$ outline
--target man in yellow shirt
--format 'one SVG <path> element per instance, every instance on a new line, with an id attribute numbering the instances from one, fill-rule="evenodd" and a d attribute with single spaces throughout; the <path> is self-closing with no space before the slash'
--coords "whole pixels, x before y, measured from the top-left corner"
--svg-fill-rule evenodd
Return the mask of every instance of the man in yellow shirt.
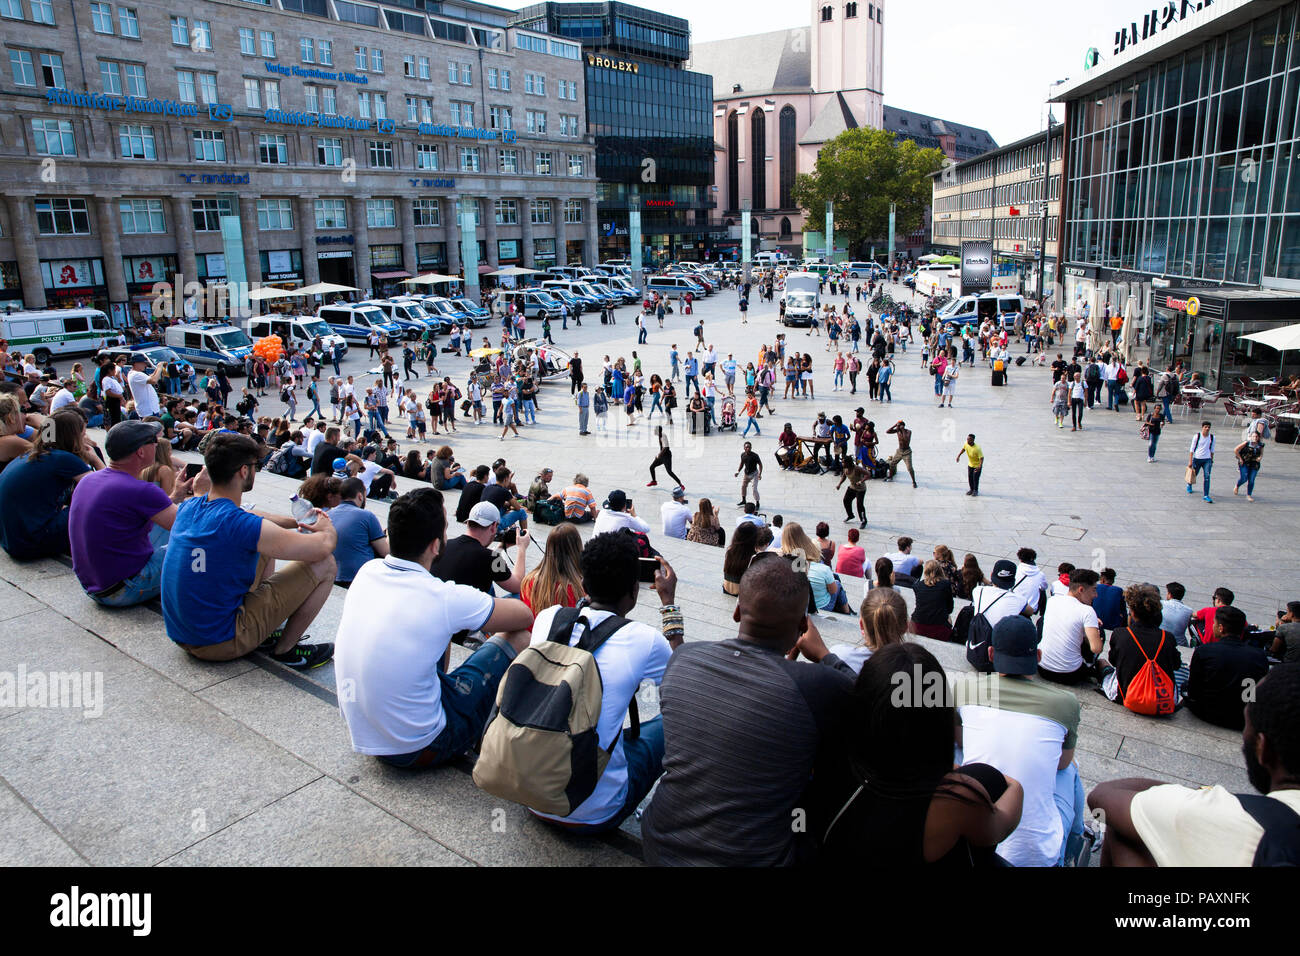
<path id="1" fill-rule="evenodd" d="M 969 489 L 966 496 L 978 497 L 979 492 L 979 482 L 984 459 L 984 455 L 980 446 L 976 443 L 974 434 L 969 434 L 965 444 L 955 458 L 959 462 L 963 454 L 967 457 L 968 465 L 968 479 Z"/>

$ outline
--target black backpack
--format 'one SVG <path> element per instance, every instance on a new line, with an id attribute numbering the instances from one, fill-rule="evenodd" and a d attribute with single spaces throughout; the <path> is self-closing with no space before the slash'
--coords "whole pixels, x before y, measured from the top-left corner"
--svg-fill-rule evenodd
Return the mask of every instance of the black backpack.
<path id="1" fill-rule="evenodd" d="M 1280 801 L 1268 796 L 1255 794 L 1247 795 L 1239 794 L 1235 796 L 1246 811 L 1265 831 L 1257 847 L 1252 866 L 1257 867 L 1300 867 L 1300 815 Z"/>
<path id="2" fill-rule="evenodd" d="M 967 661 L 978 671 L 991 674 L 993 667 L 988 651 L 991 646 L 993 628 L 986 616 L 988 610 L 1014 589 L 1014 583 L 1012 589 L 1005 590 L 983 611 L 972 616 L 967 634 L 966 647 Z"/>

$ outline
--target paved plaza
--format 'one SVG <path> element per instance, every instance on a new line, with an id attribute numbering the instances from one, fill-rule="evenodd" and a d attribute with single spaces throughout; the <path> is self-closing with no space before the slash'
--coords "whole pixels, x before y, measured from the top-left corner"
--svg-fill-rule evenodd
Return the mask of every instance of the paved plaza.
<path id="1" fill-rule="evenodd" d="M 17 564 L 0 554 L 0 660 L 31 675 L 78 672 L 102 678 L 102 697 L 72 707 L 31 700 L 0 712 L 0 864 L 254 865 L 479 864 L 630 865 L 640 861 L 637 821 L 598 841 L 560 834 L 474 787 L 466 763 L 420 775 L 405 775 L 351 751 L 338 708 L 332 664 L 301 675 L 258 656 L 225 665 L 193 661 L 166 638 L 157 609 L 105 610 L 86 598 L 66 561 Z M 901 418 L 912 428 L 919 489 L 905 479 L 869 484 L 866 549 L 872 559 L 909 534 L 923 556 L 937 543 L 978 555 L 984 570 L 1022 545 L 1033 547 L 1048 570 L 1061 561 L 1116 568 L 1120 582 L 1182 580 L 1191 606 L 1204 606 L 1216 585 L 1232 587 L 1251 621 L 1265 622 L 1293 593 L 1297 564 L 1288 540 L 1297 524 L 1298 450 L 1269 444 L 1254 505 L 1232 496 L 1231 428 L 1223 427 L 1213 506 L 1185 493 L 1181 478 L 1192 427 L 1181 420 L 1163 435 L 1157 464 L 1148 464 L 1132 413 L 1093 411 L 1079 434 L 1056 430 L 1048 406 L 1049 370 L 1013 368 L 1009 388 L 992 389 L 985 366 L 962 372 L 954 410 L 938 410 L 917 353 L 900 354 L 892 406 L 883 407 L 832 388 L 826 341 L 791 328 L 786 340 L 815 359 L 817 400 L 781 401 L 754 446 L 764 455 L 763 510 L 811 526 L 827 519 L 838 542 L 846 529 L 834 478 L 781 473 L 770 456 L 785 420 L 805 435 L 818 411 L 850 417 L 860 404 L 881 431 Z M 662 537 L 657 514 L 672 485 L 645 488 L 655 440 L 646 425 L 580 439 L 567 383 L 542 388 L 539 424 L 499 443 L 497 428 L 461 424 L 451 443 L 467 468 L 504 455 L 522 485 L 549 464 L 560 483 L 585 470 L 599 501 L 614 487 L 626 490 L 657 533 L 650 536 L 679 572 L 687 641 L 733 637 L 733 601 L 720 592 L 722 551 Z M 1182 710 L 1167 721 L 1142 718 L 1083 688 L 1078 757 L 1086 786 L 1117 776 L 1141 776 L 1248 791 L 1237 734 L 1207 725 Z M 692 347 L 693 318 L 674 314 L 639 347 L 631 308 L 623 308 L 615 327 L 584 316 L 582 329 L 555 330 L 557 345 L 579 351 L 593 382 L 603 356 L 641 356 L 646 372 L 667 373 L 669 346 Z M 693 506 L 704 495 L 719 505 L 727 528 L 736 523 L 738 432 L 690 437 L 679 414 L 670 439 Z M 732 291 L 699 304 L 709 342 L 744 365 L 779 331 L 774 306 L 756 305 L 742 326 Z M 965 466 L 953 459 L 967 433 L 974 431 L 987 456 L 979 499 L 966 498 Z M 245 502 L 285 510 L 297 482 L 263 473 Z M 333 640 L 346 592 L 336 589 L 311 631 L 313 640 Z M 857 642 L 856 619 L 823 615 L 818 624 L 832 646 Z M 924 641 L 951 672 L 966 670 L 961 647 Z M 438 368 L 463 383 L 469 360 L 452 359 Z M 645 600 L 630 616 L 653 623 L 658 617 Z M 372 367 L 356 349 L 344 372 Z M 641 711 L 647 718 L 657 710 L 651 693 Z M 370 502 L 383 521 L 388 505 Z"/>

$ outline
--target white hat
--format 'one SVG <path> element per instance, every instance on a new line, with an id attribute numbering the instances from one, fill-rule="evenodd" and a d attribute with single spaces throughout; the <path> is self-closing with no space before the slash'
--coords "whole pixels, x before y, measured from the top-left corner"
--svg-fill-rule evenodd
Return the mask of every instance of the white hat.
<path id="1" fill-rule="evenodd" d="M 493 503 L 480 501 L 471 510 L 466 523 L 486 528 L 500 523 L 501 517 L 499 509 Z"/>

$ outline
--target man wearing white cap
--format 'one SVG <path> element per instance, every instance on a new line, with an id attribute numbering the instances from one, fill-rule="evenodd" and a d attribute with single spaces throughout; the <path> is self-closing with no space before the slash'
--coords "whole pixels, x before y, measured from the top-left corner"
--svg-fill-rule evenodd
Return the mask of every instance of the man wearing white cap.
<path id="1" fill-rule="evenodd" d="M 465 534 L 448 542 L 432 565 L 431 573 L 442 580 L 476 588 L 491 596 L 493 583 L 509 595 L 518 595 L 526 571 L 527 550 L 530 538 L 526 529 L 518 527 L 513 568 L 508 570 L 504 553 L 493 551 L 489 547 L 499 530 L 501 515 L 499 509 L 489 502 L 481 501 L 471 509 L 467 522 Z"/>
<path id="2" fill-rule="evenodd" d="M 151 373 L 147 375 L 144 369 L 150 362 L 144 354 L 137 352 L 130 356 L 132 371 L 127 374 L 127 383 L 139 417 L 144 418 L 160 415 L 161 408 L 158 396 L 154 387 L 161 377 L 165 369 L 164 363 L 158 362 Z"/>

